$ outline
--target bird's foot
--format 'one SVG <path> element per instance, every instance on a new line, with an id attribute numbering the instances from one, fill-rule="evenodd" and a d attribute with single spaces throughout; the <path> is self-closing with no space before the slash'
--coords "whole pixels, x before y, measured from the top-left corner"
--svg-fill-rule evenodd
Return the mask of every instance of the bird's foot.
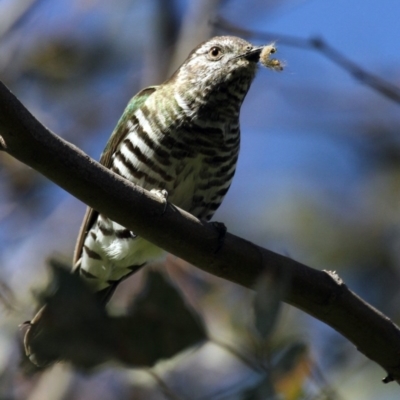
<path id="1" fill-rule="evenodd" d="M 161 189 L 151 189 L 150 192 L 155 195 L 161 200 L 163 201 L 164 206 L 163 210 L 161 214 L 162 215 L 164 214 L 167 208 L 168 202 L 168 191 L 164 189 L 160 190 Z"/>
<path id="2" fill-rule="evenodd" d="M 211 223 L 213 227 L 217 232 L 218 233 L 218 237 L 217 242 L 218 240 L 217 247 L 214 253 L 217 253 L 222 247 L 224 243 L 225 236 L 227 231 L 227 229 L 224 223 L 214 221 L 216 222 L 211 222 Z"/>

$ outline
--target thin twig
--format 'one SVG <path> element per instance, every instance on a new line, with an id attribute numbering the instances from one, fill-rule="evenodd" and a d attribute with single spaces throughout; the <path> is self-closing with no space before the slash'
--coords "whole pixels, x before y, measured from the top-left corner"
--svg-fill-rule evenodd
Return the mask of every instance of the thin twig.
<path id="1" fill-rule="evenodd" d="M 161 391 L 166 397 L 169 400 L 184 400 L 180 397 L 170 389 L 166 383 L 161 379 L 153 369 L 149 368 L 145 370 L 155 381 L 158 385 Z"/>
<path id="2" fill-rule="evenodd" d="M 364 70 L 321 38 L 317 37 L 313 37 L 308 39 L 300 38 L 295 36 L 250 30 L 239 27 L 221 18 L 212 23 L 217 28 L 227 31 L 249 38 L 251 37 L 267 41 L 273 40 L 285 45 L 318 51 L 337 65 L 349 72 L 356 80 L 378 92 L 382 95 L 395 102 L 400 104 L 400 88 L 381 78 Z"/>
<path id="3" fill-rule="evenodd" d="M 0 21 L 0 39 L 4 39 L 6 35 L 12 31 L 22 20 L 28 16 L 28 15 L 38 3 L 41 0 L 26 0 L 22 1 L 15 1 L 10 4 L 8 9 L 4 9 L 4 6 L 1 11 L 2 17 Z"/>

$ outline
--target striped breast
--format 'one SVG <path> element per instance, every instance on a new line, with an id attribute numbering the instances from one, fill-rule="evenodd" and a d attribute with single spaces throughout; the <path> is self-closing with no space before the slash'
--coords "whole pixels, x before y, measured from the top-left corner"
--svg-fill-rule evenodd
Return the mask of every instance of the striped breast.
<path id="1" fill-rule="evenodd" d="M 221 203 L 230 186 L 235 170 L 239 149 L 239 126 L 237 117 L 234 121 L 223 118 L 196 119 L 184 112 L 182 101 L 175 98 L 174 102 L 163 105 L 166 101 L 166 96 L 152 96 L 126 121 L 126 133 L 112 157 L 111 169 L 118 174 L 148 190 L 156 189 L 168 191 L 168 201 L 202 219 L 210 219 Z M 160 249 L 100 214 L 85 240 L 80 266 L 81 273 L 93 286 L 95 290 L 100 290 L 117 281 L 148 261 L 162 255 Z M 164 112 L 151 113 L 152 109 L 164 109 Z"/>
<path id="2" fill-rule="evenodd" d="M 168 193 L 168 200 L 173 203 L 200 218 L 209 219 L 217 209 L 228 189 L 234 174 L 239 150 L 239 109 L 219 109 L 211 108 L 202 113 L 190 111 L 195 107 L 177 93 L 165 93 L 161 90 L 148 98 L 145 104 L 136 111 L 127 123 L 128 133 L 113 156 L 112 170 L 146 189 L 165 189 Z M 229 107 L 229 102 L 224 103 Z"/>

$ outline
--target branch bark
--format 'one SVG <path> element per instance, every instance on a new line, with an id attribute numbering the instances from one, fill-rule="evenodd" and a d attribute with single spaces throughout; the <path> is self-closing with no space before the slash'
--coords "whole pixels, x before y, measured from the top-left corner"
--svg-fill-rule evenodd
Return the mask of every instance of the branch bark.
<path id="1" fill-rule="evenodd" d="M 164 202 L 157 197 L 106 169 L 77 148 L 54 134 L 37 121 L 10 91 L 0 81 L 0 148 L 45 176 L 85 203 L 153 243 L 210 273 L 252 289 L 261 273 L 265 273 L 280 282 L 289 280 L 290 284 L 283 297 L 284 301 L 304 311 L 329 325 L 348 339 L 365 355 L 383 367 L 388 374 L 384 382 L 395 380 L 400 383 L 400 330 L 391 320 L 353 293 L 336 274 L 313 269 L 296 261 L 263 248 L 229 233 L 225 234 L 222 239 L 220 225 L 201 221 L 172 204 L 168 204 L 164 212 Z"/>

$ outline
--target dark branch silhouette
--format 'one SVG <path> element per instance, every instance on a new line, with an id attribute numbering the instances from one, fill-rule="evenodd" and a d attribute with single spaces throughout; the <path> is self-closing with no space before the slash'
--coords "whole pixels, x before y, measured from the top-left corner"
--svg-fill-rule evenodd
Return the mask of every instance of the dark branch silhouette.
<path id="1" fill-rule="evenodd" d="M 327 43 L 320 37 L 314 37 L 307 39 L 289 35 L 266 32 L 262 32 L 246 29 L 233 24 L 219 17 L 214 23 L 215 27 L 247 38 L 255 38 L 267 41 L 277 41 L 281 44 L 318 51 L 337 65 L 350 73 L 353 78 L 366 85 L 393 101 L 400 104 L 400 88 L 383 79 L 364 70 L 333 47 Z"/>
<path id="2" fill-rule="evenodd" d="M 384 381 L 400 380 L 400 330 L 391 320 L 353 293 L 335 273 L 316 270 L 291 259 L 265 249 L 229 233 L 221 236 L 222 229 L 219 224 L 203 222 L 170 203 L 165 207 L 163 201 L 149 192 L 127 181 L 103 167 L 80 150 L 51 132 L 35 119 L 4 84 L 0 83 L 0 144 L 4 151 L 36 170 L 85 203 L 153 243 L 208 272 L 252 289 L 261 273 L 268 274 L 272 280 L 289 282 L 287 289 L 283 294 L 282 300 L 306 312 L 329 325 L 351 341 L 363 354 L 383 367 L 388 375 Z M 268 286 L 257 285 L 257 290 L 267 290 Z"/>

